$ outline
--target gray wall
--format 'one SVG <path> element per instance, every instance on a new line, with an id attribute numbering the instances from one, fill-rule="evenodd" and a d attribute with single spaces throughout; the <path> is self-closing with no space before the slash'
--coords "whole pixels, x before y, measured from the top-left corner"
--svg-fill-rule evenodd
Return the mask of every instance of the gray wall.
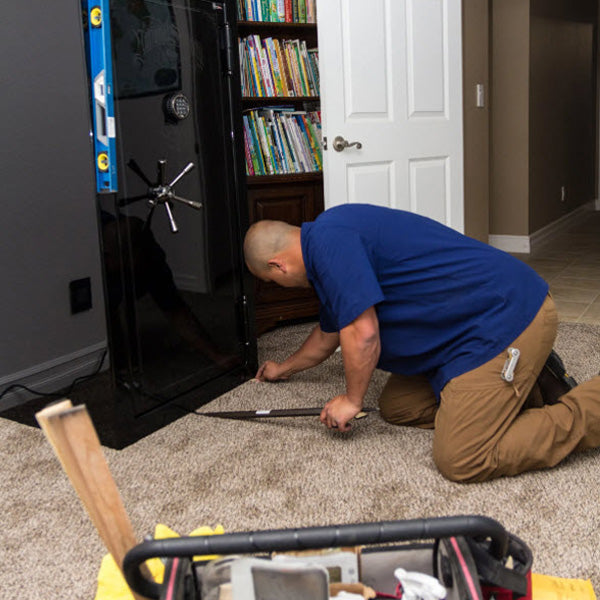
<path id="1" fill-rule="evenodd" d="M 0 170 L 2 194 L 0 228 L 0 272 L 2 284 L 0 291 L 0 392 L 13 382 L 25 383 L 45 390 L 68 384 L 74 377 L 91 372 L 106 345 L 106 335 L 95 199 L 95 189 L 80 9 L 78 0 L 60 0 L 50 3 L 40 0 L 24 2 L 3 2 L 0 11 L 0 72 L 2 90 L 0 97 Z M 69 281 L 91 276 L 93 309 L 71 316 L 69 298 Z M 11 394 L 0 401 L 0 411 L 28 396 Z"/>

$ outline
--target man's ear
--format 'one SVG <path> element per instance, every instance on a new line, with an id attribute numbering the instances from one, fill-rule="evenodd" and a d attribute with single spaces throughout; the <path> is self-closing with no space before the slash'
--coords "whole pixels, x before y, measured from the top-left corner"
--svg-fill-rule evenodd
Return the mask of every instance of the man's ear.
<path id="1" fill-rule="evenodd" d="M 287 273 L 287 266 L 285 262 L 281 259 L 277 257 L 273 257 L 275 258 L 270 259 L 267 263 L 270 268 L 273 268 L 278 270 L 283 273 Z"/>

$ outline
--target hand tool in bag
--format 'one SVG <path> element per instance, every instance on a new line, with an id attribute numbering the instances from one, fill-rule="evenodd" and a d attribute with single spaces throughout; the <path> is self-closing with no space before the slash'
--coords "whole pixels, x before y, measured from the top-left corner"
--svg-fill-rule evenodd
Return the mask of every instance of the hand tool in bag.
<path id="1" fill-rule="evenodd" d="M 95 428 L 84 405 L 73 406 L 70 400 L 64 400 L 50 405 L 36 414 L 36 419 L 53 448 L 62 466 L 108 550 L 120 568 L 126 553 L 137 544 L 133 529 L 124 507 L 122 500 L 103 454 Z M 145 577 L 149 575 L 144 565 L 141 565 Z M 136 599 L 141 600 L 144 596 L 133 593 Z"/>

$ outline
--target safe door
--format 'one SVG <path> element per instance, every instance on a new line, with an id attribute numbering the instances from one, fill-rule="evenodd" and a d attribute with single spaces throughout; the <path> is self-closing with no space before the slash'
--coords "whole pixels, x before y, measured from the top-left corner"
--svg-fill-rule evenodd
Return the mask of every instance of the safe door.
<path id="1" fill-rule="evenodd" d="M 118 194 L 99 196 L 107 299 L 113 368 L 118 386 L 136 392 L 136 412 L 140 414 L 193 391 L 227 373 L 250 371 L 252 344 L 248 320 L 241 245 L 245 215 L 236 187 L 236 159 L 232 120 L 232 97 L 226 4 L 201 0 L 111 0 L 111 22 L 118 173 Z"/>

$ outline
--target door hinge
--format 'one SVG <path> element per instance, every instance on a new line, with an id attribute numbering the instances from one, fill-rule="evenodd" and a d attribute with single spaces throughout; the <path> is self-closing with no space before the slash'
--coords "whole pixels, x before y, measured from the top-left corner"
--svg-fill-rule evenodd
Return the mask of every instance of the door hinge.
<path id="1" fill-rule="evenodd" d="M 327 150 L 328 149 L 327 142 L 327 136 L 324 136 L 323 139 L 323 150 Z"/>
<path id="2" fill-rule="evenodd" d="M 251 332 L 250 319 L 249 304 L 248 299 L 246 295 L 242 295 L 241 300 L 241 315 L 243 331 L 242 336 L 242 344 L 245 349 L 250 345 L 250 330 Z"/>
<path id="3" fill-rule="evenodd" d="M 226 5 L 221 3 L 213 2 L 212 5 L 213 10 L 219 13 L 220 28 L 219 32 L 220 38 L 220 43 L 224 56 L 224 74 L 230 78 L 233 74 L 233 59 L 232 54 L 233 50 L 232 35 L 231 27 L 229 22 Z"/>
<path id="4" fill-rule="evenodd" d="M 224 37 L 225 53 L 225 72 L 226 76 L 231 77 L 233 74 L 233 58 L 232 53 L 233 51 L 232 34 L 231 28 L 228 22 L 225 22 L 223 30 Z"/>

